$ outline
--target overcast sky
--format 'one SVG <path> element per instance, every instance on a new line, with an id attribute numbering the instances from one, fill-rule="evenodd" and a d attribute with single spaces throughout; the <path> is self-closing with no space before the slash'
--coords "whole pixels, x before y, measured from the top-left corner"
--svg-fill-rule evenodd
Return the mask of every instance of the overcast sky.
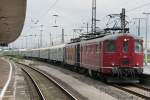
<path id="1" fill-rule="evenodd" d="M 65 35 L 68 35 L 64 38 L 67 40 L 72 37 L 73 37 L 73 30 L 71 29 L 85 27 L 85 24 L 82 24 L 88 22 L 90 25 L 91 21 L 91 12 L 92 0 L 27 0 L 27 11 L 25 23 L 24 28 L 20 37 L 15 43 L 20 47 L 21 47 L 22 43 L 25 48 L 26 40 L 27 39 L 27 43 L 33 44 L 28 46 L 29 47 L 36 47 L 38 39 L 40 32 L 40 25 L 43 25 L 43 39 L 42 37 L 43 42 L 43 46 L 44 46 L 48 45 L 50 41 L 49 39 L 50 35 L 49 35 L 51 31 L 53 41 L 55 42 L 59 42 L 61 38 L 61 32 L 62 26 L 65 30 Z M 138 25 L 137 21 L 133 20 L 133 18 L 141 17 L 145 17 L 146 16 L 141 13 L 146 12 L 150 12 L 150 1 L 148 0 L 97 0 L 97 19 L 101 20 L 101 21 L 97 23 L 97 27 L 104 28 L 107 21 L 108 21 L 108 17 L 105 17 L 109 14 L 116 14 L 120 13 L 122 8 L 126 8 L 127 13 L 126 13 L 128 17 L 127 18 L 130 23 L 130 32 L 133 34 L 137 34 L 137 25 Z M 141 36 L 144 37 L 145 35 L 145 23 L 144 19 L 141 23 Z M 22 36 L 26 36 L 29 35 L 39 35 L 35 37 L 28 37 L 28 38 Z M 56 19 L 56 25 L 55 23 L 55 17 L 52 15 L 57 15 L 55 14 L 59 15 Z M 60 26 L 57 28 L 51 27 L 55 25 Z M 140 9 L 133 9 L 137 7 Z M 150 37 L 150 35 L 147 36 Z M 149 25 L 150 27 L 150 22 Z M 149 31 L 150 33 L 150 28 Z"/>

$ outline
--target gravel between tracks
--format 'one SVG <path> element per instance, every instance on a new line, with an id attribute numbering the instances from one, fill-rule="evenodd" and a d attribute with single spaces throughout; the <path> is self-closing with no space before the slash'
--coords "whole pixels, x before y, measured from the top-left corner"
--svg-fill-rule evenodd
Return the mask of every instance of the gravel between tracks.
<path id="1" fill-rule="evenodd" d="M 123 91 L 106 84 L 97 80 L 92 79 L 86 76 L 73 72 L 69 70 L 67 70 L 63 68 L 54 66 L 46 63 L 35 61 L 26 60 L 25 62 L 33 66 L 45 71 L 51 75 L 55 77 L 59 80 L 60 80 L 65 83 L 69 84 L 72 88 L 73 89 L 86 98 L 88 98 L 90 100 L 101 100 L 99 99 L 108 100 L 116 99 L 123 100 L 140 100 L 142 99 L 138 97 Z"/>

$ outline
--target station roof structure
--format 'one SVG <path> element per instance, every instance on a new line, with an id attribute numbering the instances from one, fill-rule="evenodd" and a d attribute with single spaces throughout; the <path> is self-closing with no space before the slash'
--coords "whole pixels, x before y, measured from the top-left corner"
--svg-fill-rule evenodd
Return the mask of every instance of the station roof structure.
<path id="1" fill-rule="evenodd" d="M 21 33 L 24 23 L 26 11 L 26 0 L 0 0 L 0 45 L 3 46 L 7 45 L 17 39 Z"/>

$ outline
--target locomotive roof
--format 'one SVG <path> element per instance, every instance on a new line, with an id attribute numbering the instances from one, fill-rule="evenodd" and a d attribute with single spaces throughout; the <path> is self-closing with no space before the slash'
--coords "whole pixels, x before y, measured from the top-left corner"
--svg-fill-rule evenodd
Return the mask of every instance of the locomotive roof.
<path id="1" fill-rule="evenodd" d="M 108 40 L 116 40 L 118 37 L 125 36 L 133 37 L 135 39 L 142 40 L 142 37 L 140 37 L 130 33 L 116 33 L 118 34 L 113 34 L 107 35 L 103 37 L 89 40 L 81 41 L 80 43 L 82 44 L 90 42 L 96 42 Z"/>
<path id="2" fill-rule="evenodd" d="M 80 42 L 76 42 L 74 43 L 70 43 L 66 44 L 66 47 L 71 45 L 72 46 L 79 44 L 80 44 Z"/>

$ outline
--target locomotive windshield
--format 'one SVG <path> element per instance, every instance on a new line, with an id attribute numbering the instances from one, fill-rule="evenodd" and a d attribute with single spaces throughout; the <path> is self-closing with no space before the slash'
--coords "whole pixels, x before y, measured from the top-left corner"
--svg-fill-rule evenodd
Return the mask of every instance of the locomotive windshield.
<path id="1" fill-rule="evenodd" d="M 128 41 L 124 41 L 123 44 L 123 50 L 126 54 L 128 51 Z"/>
<path id="2" fill-rule="evenodd" d="M 135 43 L 135 53 L 139 53 L 142 52 L 142 41 L 136 40 Z"/>
<path id="3" fill-rule="evenodd" d="M 116 50 L 116 46 L 114 41 L 106 41 L 105 47 L 105 51 L 108 52 L 115 52 Z"/>

